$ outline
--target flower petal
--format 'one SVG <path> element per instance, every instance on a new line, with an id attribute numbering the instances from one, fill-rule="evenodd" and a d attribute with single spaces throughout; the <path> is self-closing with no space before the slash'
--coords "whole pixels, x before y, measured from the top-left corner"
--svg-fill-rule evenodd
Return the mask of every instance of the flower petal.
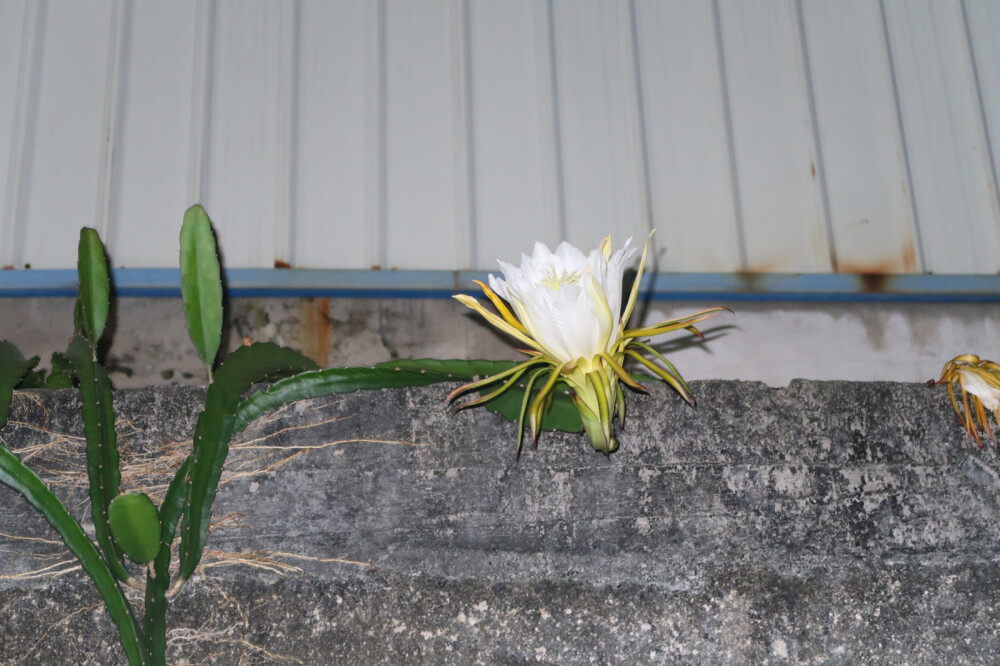
<path id="1" fill-rule="evenodd" d="M 965 390 L 977 397 L 984 406 L 991 411 L 996 411 L 1000 405 L 1000 389 L 974 369 L 966 368 L 960 368 L 958 372 L 959 383 Z"/>

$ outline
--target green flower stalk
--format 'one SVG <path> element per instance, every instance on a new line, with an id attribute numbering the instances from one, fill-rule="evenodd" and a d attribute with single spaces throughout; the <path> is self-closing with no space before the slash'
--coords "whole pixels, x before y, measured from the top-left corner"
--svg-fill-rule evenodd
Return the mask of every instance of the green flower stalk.
<path id="1" fill-rule="evenodd" d="M 523 254 L 520 268 L 499 261 L 504 278 L 489 277 L 489 286 L 476 281 L 498 312 L 493 313 L 468 294 L 454 297 L 481 315 L 490 323 L 528 347 L 522 350 L 532 358 L 506 371 L 460 387 L 448 397 L 449 401 L 471 390 L 482 389 L 502 381 L 498 388 L 460 405 L 460 409 L 489 402 L 528 376 L 519 429 L 518 452 L 523 438 L 525 415 L 530 423 L 533 444 L 537 442 L 542 419 L 560 382 L 568 384 L 589 440 L 595 450 L 608 454 L 618 448 L 613 421 L 615 416 L 624 424 L 625 404 L 621 383 L 641 392 L 646 390 L 622 366 L 629 357 L 672 386 L 691 406 L 695 404 L 687 385 L 674 366 L 642 338 L 685 329 L 701 335 L 694 325 L 727 308 L 715 307 L 653 326 L 630 329 L 624 328 L 635 307 L 648 246 L 644 247 L 638 273 L 623 312 L 621 305 L 624 270 L 638 250 L 630 247 L 631 239 L 615 253 L 609 236 L 588 256 L 565 241 L 553 253 L 542 243 L 537 243 L 531 257 Z M 539 381 L 542 389 L 533 392 Z"/>

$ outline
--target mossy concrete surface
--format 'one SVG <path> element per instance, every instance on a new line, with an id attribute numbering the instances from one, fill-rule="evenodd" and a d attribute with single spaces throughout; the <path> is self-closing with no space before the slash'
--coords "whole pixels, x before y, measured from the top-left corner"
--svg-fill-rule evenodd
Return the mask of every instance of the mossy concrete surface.
<path id="1" fill-rule="evenodd" d="M 241 554 L 257 568 L 216 553 L 173 602 L 168 613 L 169 663 L 443 664 L 872 663 L 993 663 L 1000 652 L 1000 462 L 992 443 L 982 451 L 968 443 L 943 390 L 914 384 L 797 381 L 780 390 L 756 383 L 709 381 L 692 383 L 699 407 L 690 409 L 665 387 L 628 396 L 628 419 L 618 454 L 596 454 L 581 435 L 549 433 L 514 461 L 515 426 L 481 409 L 450 416 L 442 403 L 448 387 L 369 392 L 296 403 L 242 433 L 217 502 L 209 549 Z M 99 598 L 82 574 L 10 578 L 64 560 L 50 543 L 52 533 L 15 493 L 0 492 L 0 662 L 35 664 L 121 663 L 123 656 Z M 46 474 L 77 516 L 85 516 L 85 494 L 60 484 L 82 452 L 76 393 L 17 393 L 10 423 L 0 436 Z M 129 463 L 125 484 L 155 486 L 154 462 L 161 447 L 176 452 L 190 434 L 204 392 L 198 388 L 161 387 L 116 393 L 123 455 Z"/>

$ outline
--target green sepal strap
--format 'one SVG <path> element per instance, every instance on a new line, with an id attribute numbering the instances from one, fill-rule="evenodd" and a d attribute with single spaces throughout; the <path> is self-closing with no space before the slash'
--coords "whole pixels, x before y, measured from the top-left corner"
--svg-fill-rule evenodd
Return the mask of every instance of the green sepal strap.
<path id="1" fill-rule="evenodd" d="M 374 368 L 395 367 L 405 370 L 429 373 L 439 377 L 438 381 L 472 380 L 499 374 L 518 365 L 517 361 L 457 360 L 414 359 L 394 361 L 376 364 Z M 539 430 L 556 430 L 575 433 L 584 428 L 570 394 L 570 386 L 560 379 L 553 390 L 551 407 L 543 414 Z M 483 405 L 487 409 L 515 423 L 521 423 L 521 408 L 524 394 L 529 382 L 523 376 L 516 384 Z M 542 386 L 537 386 L 535 390 L 540 390 Z"/>

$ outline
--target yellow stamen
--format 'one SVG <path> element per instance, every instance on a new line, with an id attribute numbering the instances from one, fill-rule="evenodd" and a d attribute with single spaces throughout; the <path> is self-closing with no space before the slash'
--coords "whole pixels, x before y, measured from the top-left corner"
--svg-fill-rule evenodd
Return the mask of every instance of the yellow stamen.
<path id="1" fill-rule="evenodd" d="M 599 247 L 606 261 L 610 260 L 611 256 L 611 235 L 604 237 Z"/>

